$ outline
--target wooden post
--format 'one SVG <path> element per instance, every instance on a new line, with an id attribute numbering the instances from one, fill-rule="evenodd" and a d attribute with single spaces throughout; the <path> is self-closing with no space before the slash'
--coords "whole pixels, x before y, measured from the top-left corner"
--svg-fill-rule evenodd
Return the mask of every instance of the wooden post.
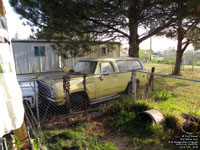
<path id="1" fill-rule="evenodd" d="M 19 141 L 22 142 L 28 139 L 27 130 L 26 132 L 25 122 L 23 122 L 22 126 L 19 128 L 13 131 L 15 136 L 16 136 Z"/>
<path id="2" fill-rule="evenodd" d="M 133 69 L 132 74 L 132 99 L 133 101 L 136 100 L 136 80 L 135 79 L 136 73 Z"/>
<path id="3" fill-rule="evenodd" d="M 151 79 L 151 88 L 153 92 L 154 89 L 154 77 L 153 73 L 155 72 L 155 67 L 152 67 L 151 74 L 152 72 Z"/>
<path id="4" fill-rule="evenodd" d="M 63 78 L 63 89 L 64 89 L 66 96 L 65 94 L 66 104 L 66 109 L 70 111 L 68 112 L 71 113 L 72 112 L 71 108 L 70 97 L 70 75 L 68 72 Z"/>
<path id="5" fill-rule="evenodd" d="M 88 103 L 88 99 L 86 98 L 84 98 L 85 102 L 84 100 L 84 107 L 85 111 L 86 121 L 89 122 L 90 121 L 88 111 L 88 105 L 87 107 Z M 85 75 L 83 76 L 83 80 L 84 92 L 86 93 L 87 88 L 86 87 L 86 79 L 87 75 Z"/>
<path id="6" fill-rule="evenodd" d="M 3 0 L 0 0 L 0 16 L 4 17 L 5 15 L 5 8 L 4 10 Z"/>
<path id="7" fill-rule="evenodd" d="M 34 98 L 36 110 L 37 119 L 38 123 L 38 130 L 40 130 L 40 122 L 39 119 L 40 121 L 39 110 L 38 100 L 39 102 L 38 96 L 38 92 L 36 84 L 36 80 L 33 81 L 34 85 Z"/>
<path id="8" fill-rule="evenodd" d="M 150 88 L 152 92 L 154 90 L 154 86 L 153 81 L 154 83 L 153 79 L 154 81 L 154 75 L 153 74 L 155 71 L 155 67 L 152 67 L 151 73 L 148 83 L 147 82 L 145 92 L 147 98 L 149 95 L 150 90 L 149 92 Z"/>

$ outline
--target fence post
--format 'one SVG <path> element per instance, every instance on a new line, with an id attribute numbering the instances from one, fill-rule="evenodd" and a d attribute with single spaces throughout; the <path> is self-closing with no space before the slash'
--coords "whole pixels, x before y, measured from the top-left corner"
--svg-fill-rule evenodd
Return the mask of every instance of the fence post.
<path id="1" fill-rule="evenodd" d="M 132 99 L 133 101 L 136 100 L 136 79 L 135 81 L 136 73 L 134 69 L 132 72 L 132 92 L 131 96 L 132 94 Z"/>
<path id="2" fill-rule="evenodd" d="M 84 99 L 85 100 L 84 103 L 84 107 L 85 111 L 86 121 L 89 122 L 89 117 L 87 108 L 88 108 L 87 104 L 88 106 L 88 100 L 86 96 Z M 83 76 L 83 81 L 84 91 L 86 94 L 86 79 L 87 75 L 85 73 Z"/>
<path id="3" fill-rule="evenodd" d="M 153 73 L 155 72 L 155 67 L 152 67 L 151 74 L 152 72 L 151 77 L 151 89 L 153 92 L 154 88 L 154 77 Z"/>
<path id="4" fill-rule="evenodd" d="M 66 109 L 69 109 L 69 113 L 71 113 L 72 109 L 71 111 L 70 97 L 70 78 L 69 74 L 66 74 L 63 78 L 63 88 L 65 92 L 66 96 L 65 94 L 66 103 L 67 105 L 66 104 Z"/>
<path id="5" fill-rule="evenodd" d="M 39 108 L 38 101 L 39 103 L 38 94 L 38 90 L 36 84 L 37 79 L 35 80 L 34 80 L 33 84 L 34 82 L 34 90 L 35 102 L 36 112 L 38 124 L 38 130 L 40 130 L 40 120 L 39 122 L 40 118 L 39 113 Z"/>

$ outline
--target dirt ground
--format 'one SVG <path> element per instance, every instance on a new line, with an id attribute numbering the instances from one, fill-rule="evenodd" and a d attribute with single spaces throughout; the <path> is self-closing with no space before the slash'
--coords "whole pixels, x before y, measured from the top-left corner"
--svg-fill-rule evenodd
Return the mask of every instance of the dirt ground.
<path id="1" fill-rule="evenodd" d="M 118 132 L 113 132 L 112 129 L 105 128 L 104 123 L 104 119 L 100 118 L 102 119 L 100 119 L 93 121 L 90 122 L 91 126 L 87 132 L 90 133 L 92 133 L 98 136 L 99 136 L 100 142 L 104 143 L 102 142 L 108 141 L 112 143 L 114 143 L 117 148 L 117 150 L 147 150 L 145 149 L 152 150 L 172 150 L 165 147 L 161 144 L 153 144 L 147 145 L 136 142 L 133 141 L 134 135 L 130 136 L 124 134 L 120 132 L 120 130 L 116 131 Z"/>
<path id="2" fill-rule="evenodd" d="M 91 125 L 92 125 L 90 129 L 87 131 L 99 136 L 100 142 L 108 141 L 115 144 L 116 147 L 117 145 L 118 150 L 133 150 L 133 148 L 134 147 L 130 146 L 129 142 L 131 138 L 126 135 L 125 135 L 121 133 L 120 134 L 120 130 L 117 132 L 112 132 L 111 129 L 106 129 L 103 124 L 103 121 L 99 119 L 100 120 L 91 121 Z"/>

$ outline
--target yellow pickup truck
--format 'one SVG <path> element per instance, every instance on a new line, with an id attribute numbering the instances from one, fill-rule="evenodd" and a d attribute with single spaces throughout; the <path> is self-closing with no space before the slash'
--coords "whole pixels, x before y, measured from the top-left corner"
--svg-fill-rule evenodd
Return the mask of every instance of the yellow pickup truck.
<path id="1" fill-rule="evenodd" d="M 64 105 L 67 101 L 72 103 L 74 105 L 78 104 L 79 106 L 84 105 L 85 99 L 90 104 L 95 104 L 107 100 L 112 99 L 118 96 L 118 94 L 123 92 L 130 93 L 132 89 L 131 83 L 131 79 L 132 75 L 131 70 L 141 70 L 145 69 L 143 64 L 139 58 L 121 58 L 91 58 L 80 60 L 77 62 L 73 68 L 73 72 L 70 76 L 70 80 L 69 82 L 70 86 L 68 88 L 70 96 L 69 97 L 69 101 L 66 96 L 66 92 L 63 88 L 63 79 L 57 80 L 41 80 L 38 82 L 40 97 L 41 99 L 50 101 L 54 102 L 58 105 Z M 145 83 L 147 79 L 146 77 L 140 77 L 136 74 L 136 79 L 141 78 Z M 85 79 L 86 83 L 85 90 L 84 89 L 83 79 L 83 75 L 87 75 Z M 140 84 L 144 84 L 141 81 Z"/>

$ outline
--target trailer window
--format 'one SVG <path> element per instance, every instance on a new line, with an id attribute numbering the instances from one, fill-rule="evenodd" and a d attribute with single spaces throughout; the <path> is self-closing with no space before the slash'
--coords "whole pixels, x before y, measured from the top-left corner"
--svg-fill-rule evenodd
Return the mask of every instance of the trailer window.
<path id="1" fill-rule="evenodd" d="M 45 47 L 43 46 L 35 46 L 34 49 L 35 56 L 45 56 Z"/>

